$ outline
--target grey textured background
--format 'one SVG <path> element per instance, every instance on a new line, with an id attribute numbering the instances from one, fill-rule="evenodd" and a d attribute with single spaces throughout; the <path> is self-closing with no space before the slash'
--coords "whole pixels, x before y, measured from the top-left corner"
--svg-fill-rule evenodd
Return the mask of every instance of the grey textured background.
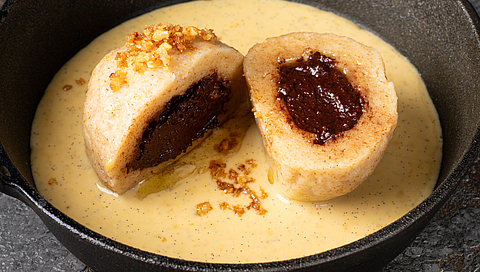
<path id="1" fill-rule="evenodd" d="M 480 160 L 478 160 L 462 181 L 458 190 L 444 207 L 436 215 L 427 227 L 407 249 L 382 270 L 385 271 L 414 271 L 437 272 L 443 271 L 464 272 L 480 272 Z M 36 214 L 20 201 L 0 193 L 0 271 L 90 271 L 86 266 L 70 253 L 60 244 L 43 224 Z M 480 10 L 480 0 L 470 0 L 478 13 Z M 6 1 L 0 0 L 0 6 Z"/>

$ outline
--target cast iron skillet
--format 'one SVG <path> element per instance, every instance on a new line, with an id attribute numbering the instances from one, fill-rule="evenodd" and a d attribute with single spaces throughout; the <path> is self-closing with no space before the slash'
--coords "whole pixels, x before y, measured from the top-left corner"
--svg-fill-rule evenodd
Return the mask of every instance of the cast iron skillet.
<path id="1" fill-rule="evenodd" d="M 125 0 L 85 1 L 51 0 L 8 0 L 1 13 L 0 44 L 0 191 L 19 199 L 31 207 L 61 242 L 84 263 L 98 271 L 144 270 L 163 269 L 168 271 L 247 270 L 278 271 L 295 270 L 373 271 L 382 267 L 409 245 L 453 192 L 464 173 L 478 154 L 480 135 L 479 131 L 480 109 L 479 105 L 480 69 L 479 19 L 471 5 L 465 0 L 422 0 L 414 1 L 400 0 L 332 1 L 324 0 L 304 2 L 336 13 L 352 20 L 382 37 L 410 59 L 420 71 L 439 113 L 443 131 L 444 147 L 441 173 L 435 190 L 430 197 L 402 218 L 368 237 L 342 247 L 308 257 L 284 261 L 259 264 L 213 264 L 185 261 L 152 254 L 117 243 L 85 228 L 46 202 L 35 189 L 30 166 L 30 151 L 29 147 L 30 129 L 36 107 L 47 85 L 59 68 L 79 50 L 101 33 L 128 19 L 156 8 L 180 2 L 151 0 L 135 1 Z"/>

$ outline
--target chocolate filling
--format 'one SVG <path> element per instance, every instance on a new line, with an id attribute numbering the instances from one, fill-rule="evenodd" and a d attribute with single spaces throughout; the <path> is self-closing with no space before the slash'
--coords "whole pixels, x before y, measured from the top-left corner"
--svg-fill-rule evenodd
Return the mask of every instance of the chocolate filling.
<path id="1" fill-rule="evenodd" d="M 224 106 L 229 99 L 231 93 L 230 89 L 226 87 L 227 83 L 222 80 L 215 73 L 202 79 L 189 88 L 184 95 L 179 95 L 174 97 L 168 102 L 163 111 L 158 114 L 149 124 L 142 137 L 136 157 L 132 162 L 127 164 L 127 170 L 136 170 L 156 166 L 163 162 L 176 157 L 180 154 L 186 151 L 188 147 L 192 145 L 192 142 L 202 137 L 207 130 L 219 126 L 219 121 L 218 116 L 224 112 Z"/>
<path id="2" fill-rule="evenodd" d="M 294 124 L 303 130 L 316 134 L 314 141 L 315 144 L 324 145 L 328 140 L 338 138 L 342 133 L 354 127 L 362 115 L 364 106 L 367 102 L 363 97 L 348 80 L 337 68 L 334 60 L 317 52 L 309 56 L 308 60 L 301 60 L 291 63 L 284 63 L 279 66 L 279 92 L 278 99 L 283 100 Z"/>

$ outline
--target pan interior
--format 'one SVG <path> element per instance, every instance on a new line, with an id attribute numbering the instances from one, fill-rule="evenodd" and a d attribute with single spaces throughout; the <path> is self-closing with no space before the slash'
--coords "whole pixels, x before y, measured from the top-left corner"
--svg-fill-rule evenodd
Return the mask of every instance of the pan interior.
<path id="1" fill-rule="evenodd" d="M 233 1 L 222 4 L 214 2 L 200 2 L 172 7 L 167 10 L 159 10 L 124 24 L 99 37 L 64 66 L 49 86 L 39 106 L 33 126 L 32 147 L 32 164 L 39 192 L 53 205 L 79 222 L 100 233 L 132 246 L 162 255 L 208 262 L 258 262 L 299 257 L 330 249 L 356 240 L 382 228 L 405 214 L 429 195 L 433 189 L 437 177 L 441 151 L 440 131 L 435 111 L 421 78 L 410 63 L 389 45 L 370 33 L 335 15 L 306 6 L 277 1 L 257 3 L 244 1 L 241 5 Z M 247 186 L 259 196 L 262 189 L 269 197 L 261 200 L 268 211 L 258 219 L 248 202 L 228 194 L 215 194 L 216 188 L 209 170 L 209 160 L 218 159 L 214 151 L 198 158 L 207 157 L 205 164 L 188 158 L 203 149 L 199 147 L 181 159 L 178 168 L 184 174 L 192 168 L 201 170 L 181 180 L 171 189 L 151 194 L 148 188 L 156 187 L 157 179 L 147 180 L 137 189 L 118 197 L 99 192 L 95 182 L 95 175 L 89 166 L 82 140 L 82 107 L 91 71 L 104 55 L 113 49 L 123 45 L 126 33 L 137 31 L 160 20 L 185 25 L 208 25 L 226 43 L 246 54 L 252 45 L 271 35 L 275 36 L 296 31 L 301 28 L 318 32 L 333 32 L 356 39 L 377 49 L 384 57 L 388 77 L 394 82 L 399 100 L 400 121 L 393 140 L 377 170 L 365 184 L 344 197 L 320 203 L 299 203 L 285 199 L 267 179 L 268 166 L 263 154 L 260 136 L 256 126 L 251 126 L 237 156 L 222 158 L 227 164 L 224 170 L 230 173 L 251 158 L 256 166 L 245 165 L 252 174 L 244 174 L 245 178 L 256 180 Z M 96 105 L 95 110 L 116 114 L 118 109 L 128 112 L 129 96 L 133 90 L 126 89 L 113 95 L 126 98 L 109 103 Z M 214 208 L 204 217 L 195 216 L 194 207 L 207 201 Z M 246 208 L 245 215 L 221 210 L 222 202 Z M 197 12 L 226 15 L 202 19 L 194 16 Z M 282 24 L 261 18 L 275 18 L 273 12 L 290 23 Z M 181 228 L 189 233 L 189 239 L 176 228 L 187 221 L 192 224 Z M 236 236 L 236 242 L 250 247 L 233 246 L 226 237 Z M 334 231 L 336 224 L 342 225 L 341 232 L 334 235 L 324 235 Z M 298 25 L 291 23 L 301 14 L 306 18 Z M 303 239 L 285 238 L 299 233 L 304 233 Z M 151 231 L 151 226 L 162 225 L 161 232 Z M 254 244 L 266 239 L 270 247 Z M 248 9 L 249 4 L 260 10 L 258 14 Z M 247 22 L 236 28 L 235 23 L 243 19 Z M 171 209 L 176 210 L 176 216 L 166 216 Z M 118 220 L 111 221 L 112 214 L 118 214 Z M 276 251 L 276 258 L 265 253 Z M 144 192 L 142 198 L 138 199 L 138 191 Z M 305 244 L 317 245 L 309 250 Z M 217 240 L 213 245 L 204 240 Z M 176 20 L 178 13 L 186 16 Z M 135 100 L 136 108 L 143 106 Z M 158 216 L 150 215 L 152 208 Z M 112 138 L 108 130 L 102 132 Z M 254 224 L 258 227 L 254 229 L 247 227 Z M 214 228 L 226 225 L 230 228 Z M 65 132 L 57 135 L 56 130 Z M 262 28 L 254 28 L 262 23 Z"/>
<path id="2" fill-rule="evenodd" d="M 478 97 L 470 94 L 480 83 L 479 70 L 474 68 L 479 63 L 477 30 L 478 20 L 468 5 L 462 1 L 437 1 L 433 3 L 426 1 L 399 2 L 395 1 L 363 1 L 358 3 L 349 1 L 319 1 L 302 2 L 340 15 L 375 33 L 392 45 L 410 60 L 419 71 L 435 104 L 441 120 L 444 141 L 443 160 L 438 185 L 447 178 L 457 166 L 474 140 L 480 113 Z M 12 12 L 2 20 L 0 27 L 1 42 L 0 51 L 0 66 L 3 71 L 0 75 L 2 86 L 2 98 L 0 105 L 2 117 L 0 125 L 3 129 L 0 140 L 6 156 L 12 161 L 22 178 L 34 187 L 29 161 L 30 129 L 36 107 L 49 83 L 60 67 L 82 48 L 100 34 L 126 20 L 159 7 L 171 5 L 182 1 L 150 1 L 131 3 L 127 1 L 123 4 L 112 1 L 93 2 L 88 5 L 75 2 L 57 6 L 55 1 L 48 5 L 32 1 L 9 1 L 8 7 Z M 35 44 L 27 51 L 19 44 Z M 449 12 L 450 16 L 443 16 L 445 11 Z M 7 13 L 3 10 L 2 17 Z M 104 12 L 109 10 L 116 12 Z"/>
<path id="3" fill-rule="evenodd" d="M 444 157 L 438 185 L 451 175 L 471 148 L 471 143 L 475 140 L 479 116 L 478 97 L 471 94 L 480 84 L 479 70 L 473 69 L 479 62 L 479 47 L 476 26 L 479 24 L 462 1 L 438 1 L 434 3 L 423 1 L 411 3 L 392 1 L 363 1 L 359 3 L 348 1 L 304 1 L 309 4 L 340 14 L 377 34 L 398 49 L 419 69 L 438 111 L 442 123 L 444 143 Z M 111 1 L 84 3 L 69 3 L 59 6 L 55 0 L 41 3 L 37 1 L 20 1 L 14 4 L 10 16 L 0 24 L 0 34 L 3 38 L 0 42 L 0 77 L 2 98 L 0 102 L 1 127 L 0 142 L 4 150 L 2 156 L 7 157 L 12 161 L 19 173 L 28 183 L 20 186 L 34 186 L 30 166 L 30 129 L 36 107 L 46 87 L 57 70 L 79 50 L 100 34 L 123 21 L 139 14 L 178 1 L 142 1 L 138 3 Z M 19 44 L 35 44 L 27 53 Z M 445 17 L 444 12 L 449 10 L 449 15 Z M 105 12 L 105 10 L 115 10 L 115 12 Z"/>

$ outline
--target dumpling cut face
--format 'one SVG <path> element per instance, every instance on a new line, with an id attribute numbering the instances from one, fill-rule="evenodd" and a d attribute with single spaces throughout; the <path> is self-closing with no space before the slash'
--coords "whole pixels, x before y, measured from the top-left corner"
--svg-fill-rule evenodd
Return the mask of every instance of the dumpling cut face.
<path id="1" fill-rule="evenodd" d="M 101 182 L 114 192 L 122 194 L 153 174 L 159 172 L 176 159 L 202 141 L 208 134 L 209 130 L 221 124 L 231 116 L 237 106 L 247 99 L 246 83 L 242 73 L 243 55 L 233 48 L 218 41 L 212 30 L 201 30 L 195 27 L 185 27 L 174 25 L 159 24 L 152 26 L 147 26 L 142 34 L 136 33 L 128 34 L 126 45 L 112 51 L 103 58 L 94 70 L 90 79 L 84 107 L 83 128 L 85 142 L 90 160 Z"/>
<path id="2" fill-rule="evenodd" d="M 349 193 L 357 187 L 372 173 L 379 162 L 392 136 L 397 123 L 397 97 L 392 83 L 387 81 L 382 57 L 376 50 L 345 37 L 329 34 L 299 32 L 266 39 L 263 43 L 253 46 L 245 57 L 244 70 L 257 123 L 261 133 L 274 180 L 285 196 L 295 200 L 310 201 L 323 201 Z"/>

